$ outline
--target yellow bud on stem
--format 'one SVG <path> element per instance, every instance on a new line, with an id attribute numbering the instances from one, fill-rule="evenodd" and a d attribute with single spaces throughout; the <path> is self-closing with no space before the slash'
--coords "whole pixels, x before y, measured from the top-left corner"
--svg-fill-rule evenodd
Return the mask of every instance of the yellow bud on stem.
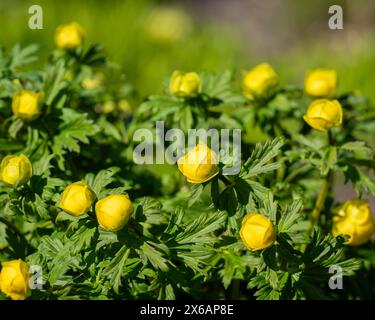
<path id="1" fill-rule="evenodd" d="M 63 192 L 59 207 L 67 213 L 75 216 L 79 216 L 83 215 L 87 213 L 91 207 L 95 199 L 95 194 L 87 184 L 81 181 L 70 184 L 70 185 L 65 188 L 64 192 Z"/>
<path id="2" fill-rule="evenodd" d="M 177 161 L 178 167 L 182 174 L 186 177 L 188 182 L 197 184 L 198 183 L 203 183 L 208 181 L 218 174 L 219 174 L 219 169 L 217 165 L 217 158 L 215 152 L 200 141 L 196 146 L 183 156 Z"/>
<path id="3" fill-rule="evenodd" d="M 0 273 L 0 291 L 14 300 L 23 300 L 31 294 L 29 286 L 29 279 L 28 266 L 25 262 L 20 259 L 6 262 L 2 262 L 2 269 Z"/>
<path id="4" fill-rule="evenodd" d="M 174 95 L 180 97 L 187 97 L 189 98 L 197 96 L 202 90 L 201 85 L 201 81 L 198 74 L 194 72 L 187 72 L 187 73 L 180 71 L 174 71 L 171 77 L 170 82 L 170 92 Z"/>
<path id="5" fill-rule="evenodd" d="M 334 127 L 339 127 L 342 125 L 343 117 L 343 110 L 341 105 L 339 101 L 335 100 L 319 99 L 312 102 L 309 107 L 303 119 L 313 128 L 320 131 L 326 131 Z"/>
<path id="6" fill-rule="evenodd" d="M 344 203 L 338 213 L 333 219 L 333 227 L 332 232 L 334 236 L 340 235 L 340 234 L 344 235 L 345 234 L 350 236 L 350 237 L 347 243 L 348 245 L 355 246 L 363 244 L 369 240 L 372 235 L 375 231 L 375 223 L 372 214 L 371 210 L 369 207 L 368 202 L 358 199 L 351 199 Z"/>
<path id="7" fill-rule="evenodd" d="M 261 214 L 257 213 L 249 213 L 244 217 L 240 231 L 240 236 L 243 242 L 247 248 L 253 251 L 264 249 L 270 246 L 275 242 L 276 238 L 276 234 L 275 229 L 271 220 L 265 216 Z"/>
<path id="8" fill-rule="evenodd" d="M 0 165 L 0 180 L 4 182 L 7 185 L 12 186 L 21 185 L 27 183 L 30 179 L 32 175 L 32 165 L 29 159 L 24 155 L 18 155 L 20 156 L 12 155 L 4 157 Z"/>
<path id="9" fill-rule="evenodd" d="M 55 38 L 56 47 L 68 49 L 73 49 L 78 47 L 81 46 L 84 40 L 85 36 L 85 31 L 82 27 L 82 26 L 75 22 L 72 22 L 72 23 L 61 25 L 56 29 Z"/>
<path id="10" fill-rule="evenodd" d="M 95 208 L 96 215 L 100 226 L 104 229 L 108 231 L 115 232 L 121 230 L 126 224 L 129 220 L 133 211 L 133 206 L 130 200 L 128 195 L 114 194 L 106 197 L 98 201 Z"/>

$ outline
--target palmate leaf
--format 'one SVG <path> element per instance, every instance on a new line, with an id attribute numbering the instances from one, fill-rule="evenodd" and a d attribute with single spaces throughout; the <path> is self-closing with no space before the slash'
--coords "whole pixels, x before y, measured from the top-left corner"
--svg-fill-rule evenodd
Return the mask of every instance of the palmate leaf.
<path id="1" fill-rule="evenodd" d="M 304 202 L 300 199 L 298 199 L 293 201 L 290 205 L 286 207 L 278 223 L 278 231 L 281 233 L 288 233 L 292 228 L 299 220 L 302 216 L 300 212 L 302 208 Z"/>
<path id="2" fill-rule="evenodd" d="M 189 244 L 187 243 L 196 244 L 200 243 L 205 244 L 210 243 L 213 239 L 211 233 L 222 227 L 225 221 L 226 217 L 226 213 L 222 211 L 218 211 L 218 212 L 207 214 L 202 213 L 198 218 L 194 220 L 189 224 L 185 226 L 184 230 L 178 234 L 173 238 L 180 244 Z"/>
<path id="3" fill-rule="evenodd" d="M 120 169 L 116 167 L 112 167 L 101 171 L 95 176 L 92 174 L 87 174 L 84 179 L 90 186 L 97 196 L 98 195 L 105 189 L 106 185 L 107 186 L 116 180 L 115 176 L 120 170 Z"/>
<path id="4" fill-rule="evenodd" d="M 219 275 L 222 277 L 222 281 L 225 289 L 227 289 L 231 283 L 234 278 L 237 279 L 243 280 L 244 278 L 243 274 L 246 270 L 246 264 L 244 258 L 230 251 L 226 252 L 228 253 L 222 254 L 223 261 L 224 259 L 224 264 L 223 268 L 219 271 Z"/>
<path id="5" fill-rule="evenodd" d="M 98 126 L 95 125 L 92 120 L 87 119 L 87 115 L 78 112 L 67 108 L 63 109 L 61 118 L 62 122 L 59 128 L 59 133 L 54 136 L 53 141 L 52 149 L 54 153 L 59 159 L 59 164 L 60 168 L 64 169 L 63 155 L 68 151 L 80 152 L 80 143 L 89 143 L 89 137 L 95 135 L 99 130 Z"/>
<path id="6" fill-rule="evenodd" d="M 136 251 L 145 265 L 149 261 L 153 267 L 157 269 L 159 269 L 164 272 L 166 272 L 170 269 L 169 264 L 170 264 L 167 259 L 164 252 L 162 252 L 156 248 L 157 244 L 150 242 L 144 242 L 139 251 L 137 248 Z"/>
<path id="7" fill-rule="evenodd" d="M 220 99 L 225 105 L 232 104 L 243 104 L 247 101 L 243 96 L 239 94 L 234 92 L 232 84 L 233 76 L 233 72 L 228 70 L 219 74 L 205 73 L 205 72 L 200 74 L 202 81 L 202 90 L 203 94 L 207 95 L 212 99 Z"/>
<path id="8" fill-rule="evenodd" d="M 66 87 L 67 83 L 63 80 L 66 71 L 64 63 L 61 59 L 56 65 L 50 66 L 45 74 L 44 85 L 43 90 L 45 94 L 45 102 L 47 106 L 50 106 L 61 91 Z"/>
<path id="9" fill-rule="evenodd" d="M 103 271 L 103 275 L 108 276 L 110 279 L 110 283 L 113 288 L 114 291 L 117 295 L 119 292 L 119 288 L 121 285 L 121 278 L 124 272 L 124 267 L 130 253 L 130 249 L 125 245 L 123 245 L 120 250 L 119 250 L 111 261 Z"/>
<path id="10" fill-rule="evenodd" d="M 269 162 L 279 154 L 280 150 L 284 144 L 284 138 L 278 137 L 272 140 L 269 140 L 263 144 L 257 143 L 249 159 L 245 163 L 243 167 L 242 171 L 240 175 L 243 179 L 249 179 L 260 174 L 264 174 L 277 169 L 281 166 L 279 162 Z"/>
<path id="11" fill-rule="evenodd" d="M 28 46 L 24 48 L 23 48 L 18 44 L 13 47 L 13 48 L 10 55 L 9 62 L 9 69 L 13 70 L 13 71 L 28 64 L 37 60 L 37 57 L 33 55 L 38 49 L 38 45 L 34 44 Z"/>

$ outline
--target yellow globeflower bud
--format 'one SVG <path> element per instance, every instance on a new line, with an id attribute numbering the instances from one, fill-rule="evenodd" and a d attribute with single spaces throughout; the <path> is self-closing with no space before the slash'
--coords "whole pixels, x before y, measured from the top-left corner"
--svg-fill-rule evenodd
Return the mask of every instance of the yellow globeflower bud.
<path id="1" fill-rule="evenodd" d="M 100 87 L 103 81 L 104 75 L 100 72 L 99 72 L 90 77 L 84 78 L 81 84 L 83 88 L 88 90 L 92 90 L 96 89 Z"/>
<path id="2" fill-rule="evenodd" d="M 249 213 L 244 217 L 240 231 L 240 235 L 242 240 L 246 247 L 253 251 L 261 250 L 270 246 L 275 242 L 276 238 L 276 234 L 275 229 L 271 220 L 265 216 L 258 213 Z"/>
<path id="3" fill-rule="evenodd" d="M 70 184 L 70 185 L 65 188 L 60 203 L 60 208 L 66 212 L 74 216 L 79 216 L 84 214 L 88 212 L 92 205 L 95 199 L 95 194 L 87 184 L 81 181 Z"/>
<path id="4" fill-rule="evenodd" d="M 185 73 L 177 70 L 173 72 L 170 81 L 170 92 L 174 95 L 180 97 L 194 97 L 198 95 L 201 91 L 201 81 L 198 74 L 195 72 L 189 72 Z"/>
<path id="5" fill-rule="evenodd" d="M 303 118 L 309 125 L 315 129 L 322 131 L 326 131 L 331 128 L 338 127 L 342 125 L 343 117 L 343 112 L 341 104 L 337 100 L 319 99 L 312 102 L 308 108 L 306 114 Z"/>
<path id="6" fill-rule="evenodd" d="M 345 234 L 351 236 L 346 244 L 354 246 L 363 244 L 369 240 L 372 235 L 375 231 L 375 223 L 372 214 L 371 210 L 367 202 L 362 200 L 356 199 L 352 199 L 345 202 L 341 209 L 339 210 L 338 215 L 333 217 L 333 227 L 332 232 L 334 236 Z"/>
<path id="7" fill-rule="evenodd" d="M 310 71 L 307 75 L 305 79 L 305 89 L 306 93 L 314 97 L 331 97 L 335 96 L 336 92 L 337 80 L 337 75 L 336 71 L 328 69 L 317 69 Z"/>
<path id="8" fill-rule="evenodd" d="M 219 173 L 219 169 L 217 165 L 217 158 L 215 152 L 213 151 L 203 143 L 199 142 L 196 146 L 178 160 L 178 168 L 187 179 L 188 182 L 193 183 L 203 183 L 210 180 Z"/>
<path id="9" fill-rule="evenodd" d="M 259 98 L 267 97 L 278 84 L 278 77 L 275 71 L 268 63 L 263 63 L 258 65 L 249 71 L 245 76 L 243 80 L 243 88 L 244 96 L 252 100 Z"/>
<path id="10" fill-rule="evenodd" d="M 22 90 L 17 92 L 13 95 L 12 102 L 12 111 L 17 117 L 22 119 L 26 121 L 30 121 L 35 119 L 40 116 L 41 110 L 41 106 L 44 94 L 40 92 L 39 93 L 31 91 Z"/>
<path id="11" fill-rule="evenodd" d="M 25 262 L 20 259 L 6 262 L 2 262 L 2 269 L 0 275 L 0 290 L 9 297 L 14 300 L 23 300 L 31 294 L 29 286 L 29 281 L 28 266 Z"/>
<path id="12" fill-rule="evenodd" d="M 192 22 L 190 17 L 184 12 L 178 9 L 172 8 L 158 8 L 152 12 L 150 16 L 146 19 L 145 24 L 147 34 L 153 41 L 161 43 L 172 43 L 176 41 L 184 39 L 190 32 L 192 28 Z"/>
<path id="13" fill-rule="evenodd" d="M 128 195 L 113 194 L 106 197 L 98 201 L 95 207 L 96 215 L 100 226 L 104 229 L 108 231 L 114 232 L 118 231 L 123 228 L 130 218 L 133 211 L 133 206 L 130 200 Z"/>
<path id="14" fill-rule="evenodd" d="M 84 29 L 77 23 L 76 22 L 72 22 L 72 23 L 61 25 L 56 29 L 55 40 L 56 46 L 60 48 L 74 49 L 82 45 L 83 41 L 84 41 L 85 33 Z"/>
<path id="15" fill-rule="evenodd" d="M 122 99 L 118 101 L 117 108 L 119 111 L 126 115 L 130 115 L 132 112 L 132 108 L 128 100 L 124 99 Z"/>
<path id="16" fill-rule="evenodd" d="M 32 164 L 26 156 L 22 155 L 17 156 L 13 155 L 8 156 L 4 157 L 1 163 L 0 168 L 0 178 L 5 184 L 10 185 L 20 185 L 24 184 L 28 182 L 32 175 Z"/>

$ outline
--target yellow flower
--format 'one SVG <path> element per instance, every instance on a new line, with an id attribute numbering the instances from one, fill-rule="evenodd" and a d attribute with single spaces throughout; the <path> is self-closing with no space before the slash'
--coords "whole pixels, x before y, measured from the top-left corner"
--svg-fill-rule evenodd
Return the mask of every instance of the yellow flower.
<path id="1" fill-rule="evenodd" d="M 214 152 L 202 142 L 199 142 L 196 146 L 178 160 L 178 168 L 187 179 L 188 182 L 193 183 L 203 183 L 210 180 L 219 173 L 219 169 L 217 165 L 217 158 L 215 152 Z"/>
<path id="2" fill-rule="evenodd" d="M 372 235 L 375 231 L 375 223 L 372 214 L 371 210 L 367 202 L 359 199 L 352 199 L 345 202 L 341 209 L 339 210 L 338 215 L 333 217 L 333 227 L 332 232 L 334 236 L 345 234 L 351 236 L 346 244 L 354 246 L 363 244 L 369 240 Z"/>
<path id="3" fill-rule="evenodd" d="M 84 214 L 88 212 L 92 205 L 95 199 L 95 194 L 87 184 L 81 181 L 70 184 L 70 185 L 65 188 L 60 203 L 60 208 L 66 212 L 74 216 L 79 216 Z"/>
<path id="4" fill-rule="evenodd" d="M 98 201 L 95 207 L 96 215 L 100 226 L 104 229 L 108 231 L 114 232 L 118 231 L 123 228 L 130 218 L 133 211 L 133 206 L 130 200 L 128 195 L 113 194 L 106 197 Z"/>
<path id="5" fill-rule="evenodd" d="M 73 77 L 74 77 L 74 73 L 73 70 L 67 70 L 64 74 L 63 79 L 67 81 L 72 81 Z"/>
<path id="6" fill-rule="evenodd" d="M 17 117 L 22 119 L 26 121 L 30 121 L 35 119 L 40 116 L 41 110 L 41 106 L 44 95 L 42 92 L 37 93 L 32 91 L 23 90 L 17 92 L 13 95 L 12 102 L 12 111 Z"/>
<path id="7" fill-rule="evenodd" d="M 343 112 L 341 104 L 337 100 L 319 99 L 312 102 L 308 108 L 306 114 L 303 118 L 309 125 L 315 129 L 322 131 L 326 131 L 331 128 L 338 127 L 342 125 L 343 117 Z"/>
<path id="8" fill-rule="evenodd" d="M 156 42 L 169 44 L 185 38 L 190 32 L 192 28 L 192 23 L 190 17 L 180 10 L 173 8 L 160 8 L 153 11 L 151 15 L 146 19 L 145 24 L 146 28 L 146 32 L 149 37 Z"/>
<path id="9" fill-rule="evenodd" d="M 245 76 L 243 80 L 243 88 L 244 96 L 252 100 L 259 98 L 264 98 L 269 96 L 273 89 L 277 86 L 278 82 L 278 76 L 274 70 L 268 63 L 263 63 L 258 65 L 249 71 Z"/>
<path id="10" fill-rule="evenodd" d="M 32 175 L 32 165 L 30 161 L 26 156 L 22 155 L 17 156 L 13 155 L 8 156 L 4 157 L 1 163 L 0 168 L 0 178 L 5 184 L 10 185 L 19 185 L 24 184 L 28 182 Z"/>
<path id="11" fill-rule="evenodd" d="M 249 213 L 244 217 L 240 231 L 240 235 L 243 242 L 247 248 L 253 251 L 260 250 L 266 248 L 270 246 L 275 242 L 276 238 L 276 234 L 275 229 L 271 220 L 263 215 L 256 213 Z"/>
<path id="12" fill-rule="evenodd" d="M 122 99 L 118 101 L 117 108 L 119 111 L 126 115 L 130 115 L 132 112 L 132 108 L 128 100 L 124 99 Z"/>
<path id="13" fill-rule="evenodd" d="M 84 89 L 91 90 L 96 89 L 100 87 L 103 81 L 104 76 L 102 73 L 98 72 L 91 77 L 84 78 L 81 84 Z"/>
<path id="14" fill-rule="evenodd" d="M 96 78 L 87 78 L 82 81 L 82 86 L 84 89 L 91 90 L 99 88 L 101 83 L 100 79 Z"/>
<path id="15" fill-rule="evenodd" d="M 185 73 L 177 70 L 173 72 L 170 81 L 170 92 L 174 95 L 180 97 L 194 97 L 198 95 L 201 91 L 201 81 L 198 74 L 195 72 L 189 72 Z"/>
<path id="16" fill-rule="evenodd" d="M 314 97 L 331 97 L 335 96 L 336 92 L 337 80 L 337 76 L 336 71 L 328 69 L 314 69 L 308 73 L 305 79 L 305 89 L 306 93 Z"/>
<path id="17" fill-rule="evenodd" d="M 55 36 L 55 42 L 57 47 L 62 48 L 73 49 L 78 47 L 82 45 L 83 41 L 84 41 L 85 33 L 84 29 L 77 23 L 76 22 L 72 22 L 72 23 L 61 25 L 57 28 Z"/>
<path id="18" fill-rule="evenodd" d="M 114 101 L 107 101 L 100 105 L 99 104 L 98 111 L 103 113 L 105 114 L 108 114 L 116 110 L 116 105 Z"/>
<path id="19" fill-rule="evenodd" d="M 29 281 L 28 266 L 25 262 L 20 259 L 6 262 L 2 262 L 2 269 L 0 275 L 0 290 L 9 297 L 14 300 L 23 300 L 31 294 L 29 286 Z"/>

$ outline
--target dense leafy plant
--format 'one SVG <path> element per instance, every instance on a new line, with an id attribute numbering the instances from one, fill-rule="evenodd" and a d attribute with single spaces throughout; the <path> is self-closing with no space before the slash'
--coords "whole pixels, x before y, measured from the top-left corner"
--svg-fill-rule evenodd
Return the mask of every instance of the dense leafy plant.
<path id="1" fill-rule="evenodd" d="M 336 179 L 352 184 L 359 198 L 375 194 L 375 182 L 372 177 L 374 151 L 368 142 L 374 131 L 375 115 L 367 99 L 353 92 L 336 97 L 336 73 L 322 71 L 306 81 L 306 92 L 299 86 L 278 86 L 278 76 L 269 64 L 258 65 L 245 76 L 242 91 L 233 72 L 228 71 L 216 74 L 174 72 L 165 93 L 147 98 L 133 111 L 128 101 L 134 90 L 128 83 L 106 86 L 106 79 L 113 77 L 116 72 L 97 45 L 82 47 L 83 30 L 74 23 L 58 30 L 69 33 L 72 38 L 56 37 L 57 47 L 42 70 L 30 70 L 25 67 L 35 60 L 36 46 L 22 48 L 17 45 L 8 53 L 0 50 L 0 155 L 2 162 L 0 176 L 0 260 L 4 262 L 0 280 L 1 298 L 62 299 L 110 299 L 243 298 L 274 299 L 373 298 L 374 243 L 369 239 L 374 230 L 371 212 L 365 200 L 350 200 L 344 205 L 338 202 L 332 189 Z M 208 168 L 171 165 L 154 166 L 138 165 L 133 162 L 133 133 L 140 128 L 154 129 L 157 120 L 165 121 L 166 128 L 197 129 L 223 128 L 243 130 L 240 170 L 236 175 L 224 175 L 222 169 L 233 164 L 219 157 L 220 163 Z M 38 265 L 41 288 L 31 290 L 21 285 L 29 279 L 27 269 Z M 329 285 L 332 267 L 341 268 L 344 279 L 343 290 L 333 290 Z M 18 275 L 16 288 L 9 283 L 15 269 Z M 208 147 L 197 148 L 192 152 L 212 154 Z M 313 81 L 322 81 L 324 86 L 317 91 Z M 186 178 L 194 184 L 185 183 Z"/>

